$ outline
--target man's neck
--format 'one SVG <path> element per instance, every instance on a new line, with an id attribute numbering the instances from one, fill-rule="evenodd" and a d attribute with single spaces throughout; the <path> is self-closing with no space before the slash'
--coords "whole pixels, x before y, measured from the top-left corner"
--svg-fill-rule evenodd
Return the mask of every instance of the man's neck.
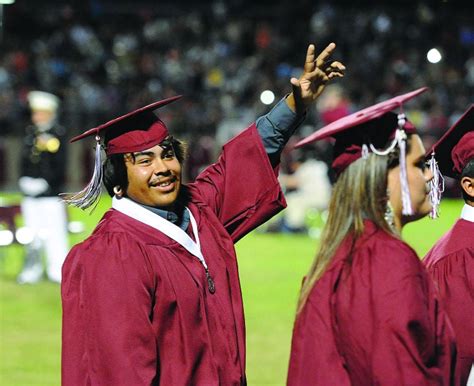
<path id="1" fill-rule="evenodd" d="M 171 206 L 161 207 L 153 207 L 138 203 L 140 205 L 149 210 L 168 221 L 181 228 L 184 230 L 186 230 L 189 224 L 189 217 L 185 210 L 185 206 L 178 203 Z"/>
<path id="2" fill-rule="evenodd" d="M 150 206 L 134 201 L 138 204 L 158 215 L 166 220 L 171 222 L 184 230 L 186 230 L 189 224 L 189 216 L 185 210 L 186 206 L 189 201 L 189 197 L 186 189 L 183 187 L 180 191 L 177 200 L 172 204 L 168 206 L 158 207 L 154 207 Z"/>

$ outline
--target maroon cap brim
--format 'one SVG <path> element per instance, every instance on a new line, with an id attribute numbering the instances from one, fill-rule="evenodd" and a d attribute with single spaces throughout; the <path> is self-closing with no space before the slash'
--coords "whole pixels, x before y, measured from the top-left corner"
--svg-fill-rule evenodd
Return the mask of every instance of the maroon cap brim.
<path id="1" fill-rule="evenodd" d="M 300 147 L 310 143 L 318 141 L 325 138 L 332 137 L 340 133 L 380 117 L 386 113 L 391 111 L 403 105 L 407 101 L 428 90 L 428 87 L 423 87 L 416 90 L 398 96 L 361 110 L 335 121 L 324 127 L 298 142 L 295 147 Z"/>

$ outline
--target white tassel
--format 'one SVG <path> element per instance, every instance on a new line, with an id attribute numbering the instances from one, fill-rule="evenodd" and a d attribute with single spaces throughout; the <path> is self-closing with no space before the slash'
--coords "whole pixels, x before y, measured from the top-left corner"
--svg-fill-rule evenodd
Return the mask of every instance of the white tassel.
<path id="1" fill-rule="evenodd" d="M 367 145 L 365 144 L 362 145 L 361 153 L 362 157 L 364 160 L 368 159 L 369 155 L 369 149 Z"/>
<path id="2" fill-rule="evenodd" d="M 409 188 L 407 176 L 406 157 L 406 140 L 400 140 L 398 145 L 400 153 L 399 154 L 400 176 L 401 189 L 402 207 L 402 215 L 412 215 L 413 213 L 411 205 L 410 193 Z M 405 134 L 404 132 L 401 133 Z"/>
<path id="3" fill-rule="evenodd" d="M 398 124 L 399 128 L 397 129 L 395 138 L 397 142 L 399 149 L 399 156 L 400 178 L 401 189 L 402 209 L 402 215 L 412 215 L 413 213 L 411 203 L 409 187 L 407 175 L 406 156 L 406 145 L 407 135 L 403 129 L 406 122 L 406 118 L 404 113 L 400 113 L 398 116 Z"/>
<path id="4" fill-rule="evenodd" d="M 101 187 L 103 178 L 103 173 L 102 148 L 100 142 L 100 137 L 96 136 L 95 162 L 93 175 L 91 180 L 84 189 L 76 193 L 64 193 L 60 194 L 61 198 L 69 205 L 75 206 L 84 210 L 92 206 L 91 213 L 97 205 L 101 195 L 102 189 Z"/>
<path id="5" fill-rule="evenodd" d="M 439 169 L 437 161 L 436 161 L 434 152 L 433 152 L 429 161 L 429 166 L 433 177 L 429 183 L 430 187 L 430 191 L 429 196 L 432 207 L 430 215 L 431 219 L 435 219 L 439 217 L 439 206 L 441 199 L 442 194 L 444 191 L 444 179 Z"/>

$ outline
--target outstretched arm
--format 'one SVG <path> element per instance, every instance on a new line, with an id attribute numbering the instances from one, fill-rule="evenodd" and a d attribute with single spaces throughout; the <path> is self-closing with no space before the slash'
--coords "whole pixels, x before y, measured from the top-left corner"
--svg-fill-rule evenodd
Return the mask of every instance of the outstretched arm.
<path id="1" fill-rule="evenodd" d="M 315 45 L 308 46 L 303 74 L 298 78 L 290 79 L 294 90 L 287 98 L 276 105 L 271 112 L 258 119 L 256 123 L 226 144 L 219 160 L 199 175 L 192 187 L 199 192 L 200 199 L 213 209 L 235 242 L 236 241 L 282 209 L 285 204 L 276 176 L 281 151 L 297 127 L 302 122 L 306 108 L 316 100 L 331 79 L 343 76 L 345 68 L 339 61 L 328 64 L 328 60 L 336 45 L 332 43 L 315 58 Z"/>

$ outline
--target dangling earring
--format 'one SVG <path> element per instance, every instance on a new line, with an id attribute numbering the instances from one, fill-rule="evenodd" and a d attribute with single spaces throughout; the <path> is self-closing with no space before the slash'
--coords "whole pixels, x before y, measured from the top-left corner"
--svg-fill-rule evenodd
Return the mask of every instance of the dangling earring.
<path id="1" fill-rule="evenodd" d="M 114 186 L 113 191 L 115 195 L 119 198 L 121 198 L 123 194 L 121 187 L 118 185 L 116 186 Z"/>
<path id="2" fill-rule="evenodd" d="M 390 200 L 389 192 L 387 189 L 387 194 L 386 207 L 384 215 L 384 218 L 387 223 L 392 231 L 396 232 L 393 209 L 391 205 Z"/>

